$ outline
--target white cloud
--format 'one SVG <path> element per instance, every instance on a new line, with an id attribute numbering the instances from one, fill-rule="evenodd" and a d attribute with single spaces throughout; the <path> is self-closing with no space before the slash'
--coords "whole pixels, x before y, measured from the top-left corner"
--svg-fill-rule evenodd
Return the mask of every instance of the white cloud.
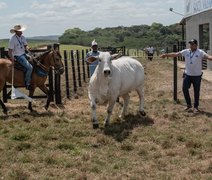
<path id="1" fill-rule="evenodd" d="M 61 34 L 68 28 L 78 27 L 84 30 L 90 30 L 98 27 L 103 28 L 107 27 L 126 26 L 145 24 L 151 25 L 154 21 L 165 25 L 174 23 L 179 21 L 181 17 L 170 13 L 169 8 L 172 7 L 177 8 L 181 1 L 177 0 L 167 0 L 166 2 L 162 0 L 130 0 L 109 0 L 105 1 L 99 0 L 40 0 L 27 1 L 23 6 L 18 6 L 19 2 L 11 0 L 5 0 L 5 3 L 0 3 L 0 15 L 1 25 L 0 23 L 1 32 L 8 31 L 8 25 L 11 25 L 22 22 L 29 27 L 27 32 L 33 35 L 56 34 Z"/>
<path id="2" fill-rule="evenodd" d="M 24 12 L 22 13 L 18 13 L 10 15 L 10 18 L 13 19 L 24 19 L 22 18 L 27 19 L 37 19 L 37 15 L 33 13 L 28 12 Z"/>
<path id="3" fill-rule="evenodd" d="M 4 9 L 8 7 L 6 3 L 2 2 L 0 2 L 0 9 Z"/>

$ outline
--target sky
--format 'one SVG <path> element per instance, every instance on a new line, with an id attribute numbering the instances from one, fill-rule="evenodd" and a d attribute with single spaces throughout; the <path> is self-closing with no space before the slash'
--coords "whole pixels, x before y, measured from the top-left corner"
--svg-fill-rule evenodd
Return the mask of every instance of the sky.
<path id="1" fill-rule="evenodd" d="M 10 38 L 12 34 L 8 31 L 16 24 L 23 24 L 27 26 L 27 30 L 23 33 L 27 37 L 54 35 L 61 35 L 68 29 L 77 27 L 85 31 L 94 30 L 92 29 L 99 28 L 125 26 L 129 27 L 135 25 L 144 25 L 142 24 L 150 25 L 155 22 L 165 25 L 170 25 L 179 22 L 182 18 L 182 16 L 168 10 L 173 7 L 173 10 L 182 14 L 184 13 L 184 0 L 111 0 L 0 0 L 0 39 Z"/>

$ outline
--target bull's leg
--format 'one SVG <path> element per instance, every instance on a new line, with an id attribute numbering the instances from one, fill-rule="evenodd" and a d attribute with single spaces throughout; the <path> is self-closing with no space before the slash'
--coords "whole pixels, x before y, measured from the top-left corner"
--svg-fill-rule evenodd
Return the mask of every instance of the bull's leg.
<path id="1" fill-rule="evenodd" d="M 129 102 L 130 97 L 128 93 L 122 96 L 124 100 L 123 106 L 121 112 L 120 116 L 119 117 L 119 118 L 123 118 L 126 114 L 127 109 Z"/>
<path id="2" fill-rule="evenodd" d="M 3 113 L 6 114 L 7 114 L 7 109 L 5 105 L 0 98 L 0 105 L 1 105 L 3 109 Z"/>
<path id="3" fill-rule="evenodd" d="M 47 95 L 47 99 L 45 107 L 45 108 L 47 111 L 50 104 L 51 98 L 50 100 L 51 94 L 51 93 L 45 85 L 44 83 L 43 85 L 38 87 Z"/>
<path id="4" fill-rule="evenodd" d="M 140 86 L 136 89 L 136 90 L 139 96 L 140 105 L 139 106 L 139 113 L 143 116 L 147 115 L 146 114 L 144 110 L 144 86 L 142 85 Z"/>
<path id="5" fill-rule="evenodd" d="M 99 128 L 99 125 L 98 120 L 96 114 L 96 103 L 94 99 L 93 100 L 92 99 L 90 103 L 92 110 L 92 119 L 93 127 L 94 129 Z"/>
<path id="6" fill-rule="evenodd" d="M 109 125 L 111 114 L 112 116 L 112 112 L 116 101 L 115 97 L 114 99 L 109 101 L 109 104 L 107 110 L 107 117 L 105 118 L 104 125 L 107 126 Z"/>
<path id="7" fill-rule="evenodd" d="M 32 102 L 29 102 L 28 105 L 28 109 L 31 111 L 29 112 L 33 112 L 34 111 L 32 107 Z M 31 89 L 29 92 L 29 97 L 31 97 L 32 99 L 35 89 L 34 91 L 34 87 L 32 91 Z"/>

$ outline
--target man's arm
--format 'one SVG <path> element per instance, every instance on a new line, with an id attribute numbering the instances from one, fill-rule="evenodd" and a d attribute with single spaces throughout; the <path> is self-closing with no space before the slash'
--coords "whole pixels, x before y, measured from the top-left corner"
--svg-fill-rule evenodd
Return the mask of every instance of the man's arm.
<path id="1" fill-rule="evenodd" d="M 212 56 L 210 55 L 205 55 L 204 58 L 208 60 L 212 61 Z"/>
<path id="2" fill-rule="evenodd" d="M 11 61 L 14 62 L 14 58 L 12 54 L 12 49 L 8 49 L 8 54 Z"/>
<path id="3" fill-rule="evenodd" d="M 177 57 L 182 56 L 180 52 L 175 52 L 177 53 L 173 52 L 171 53 L 167 53 L 163 54 L 160 56 L 161 58 L 170 57 Z"/>

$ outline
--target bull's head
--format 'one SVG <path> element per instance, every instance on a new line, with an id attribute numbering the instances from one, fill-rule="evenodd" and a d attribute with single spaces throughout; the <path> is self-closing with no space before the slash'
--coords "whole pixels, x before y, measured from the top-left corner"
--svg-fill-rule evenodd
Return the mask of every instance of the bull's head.
<path id="1" fill-rule="evenodd" d="M 112 73 L 111 64 L 112 64 L 111 61 L 113 57 L 111 56 L 109 52 L 101 52 L 98 58 L 99 62 L 98 67 L 98 72 L 102 73 L 105 77 L 110 77 Z"/>
<path id="2" fill-rule="evenodd" d="M 114 59 L 116 59 L 120 57 L 120 54 L 114 54 L 112 55 L 108 52 L 100 52 L 99 56 L 92 56 L 87 59 L 87 62 L 91 63 L 97 60 L 98 60 L 99 64 L 98 62 L 98 71 L 100 74 L 103 73 L 105 77 L 109 77 L 113 74 L 110 73 L 112 73 L 111 68 L 111 61 Z"/>

